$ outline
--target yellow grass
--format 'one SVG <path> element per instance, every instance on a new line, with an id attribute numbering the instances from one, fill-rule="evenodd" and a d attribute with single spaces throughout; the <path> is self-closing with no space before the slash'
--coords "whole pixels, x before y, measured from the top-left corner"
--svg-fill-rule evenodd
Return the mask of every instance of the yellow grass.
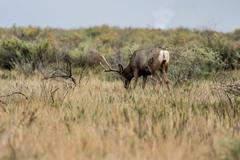
<path id="1" fill-rule="evenodd" d="M 234 118 L 234 112 L 231 108 L 228 100 L 225 95 L 213 88 L 217 87 L 219 82 L 203 81 L 205 80 L 193 82 L 174 88 L 170 91 L 159 87 L 155 89 L 148 83 L 145 90 L 141 90 L 140 86 L 135 90 L 126 91 L 123 87 L 120 81 L 108 82 L 102 77 L 91 75 L 84 78 L 74 87 L 70 81 L 41 80 L 41 76 L 37 75 L 26 78 L 15 73 L 6 73 L 12 75 L 5 79 L 0 79 L 0 96 L 19 91 L 25 94 L 29 99 L 25 99 L 23 95 L 14 95 L 0 99 L 0 159 L 56 159 L 60 160 L 73 159 L 105 159 L 109 160 L 118 159 L 136 159 L 141 160 L 158 159 L 167 160 L 186 160 L 219 159 L 224 158 L 225 154 L 224 144 L 229 140 L 238 138 L 239 134 L 236 128 L 239 118 L 238 111 Z M 238 75 L 238 71 L 230 75 Z M 237 103 L 234 104 L 236 108 Z"/>

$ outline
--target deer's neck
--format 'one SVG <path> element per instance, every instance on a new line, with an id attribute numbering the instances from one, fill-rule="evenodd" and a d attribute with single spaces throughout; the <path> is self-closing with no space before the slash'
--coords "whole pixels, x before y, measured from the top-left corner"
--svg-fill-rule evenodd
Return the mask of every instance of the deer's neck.
<path id="1" fill-rule="evenodd" d="M 134 77 L 132 69 L 129 64 L 124 70 L 124 77 L 129 80 L 130 80 Z"/>

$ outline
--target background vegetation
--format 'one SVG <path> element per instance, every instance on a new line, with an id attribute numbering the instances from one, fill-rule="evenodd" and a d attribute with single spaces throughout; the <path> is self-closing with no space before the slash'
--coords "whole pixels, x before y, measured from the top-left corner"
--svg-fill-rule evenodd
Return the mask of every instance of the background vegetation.
<path id="1" fill-rule="evenodd" d="M 29 72 L 45 68 L 51 65 L 58 64 L 70 59 L 74 67 L 93 67 L 99 64 L 100 59 L 99 55 L 105 55 L 113 65 L 119 63 L 128 64 L 129 49 L 133 51 L 140 48 L 157 46 L 158 45 L 165 47 L 171 52 L 171 64 L 170 74 L 171 78 L 177 81 L 185 79 L 200 78 L 210 75 L 212 73 L 223 70 L 232 70 L 240 68 L 240 32 L 237 30 L 231 33 L 223 33 L 207 30 L 202 31 L 180 28 L 172 30 L 148 29 L 136 29 L 128 28 L 122 29 L 110 26 L 105 26 L 82 29 L 77 29 L 67 30 L 46 28 L 44 29 L 33 27 L 24 27 L 0 28 L 0 67 L 6 69 L 12 69 L 17 68 Z"/>

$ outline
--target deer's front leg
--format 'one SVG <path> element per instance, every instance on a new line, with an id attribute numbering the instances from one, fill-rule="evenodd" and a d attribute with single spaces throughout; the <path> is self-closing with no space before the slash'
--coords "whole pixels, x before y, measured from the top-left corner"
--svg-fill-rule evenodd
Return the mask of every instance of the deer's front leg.
<path id="1" fill-rule="evenodd" d="M 143 76 L 143 81 L 142 88 L 144 89 L 146 85 L 147 77 L 148 76 Z"/>
<path id="2" fill-rule="evenodd" d="M 135 70 L 134 73 L 134 78 L 135 80 L 134 85 L 134 89 L 135 89 L 137 84 L 139 75 L 138 74 L 138 70 Z"/>

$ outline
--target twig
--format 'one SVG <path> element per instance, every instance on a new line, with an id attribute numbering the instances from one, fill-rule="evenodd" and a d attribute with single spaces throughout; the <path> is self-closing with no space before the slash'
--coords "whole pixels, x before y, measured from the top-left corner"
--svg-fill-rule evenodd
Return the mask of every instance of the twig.
<path id="1" fill-rule="evenodd" d="M 71 77 L 70 77 L 67 75 L 51 75 L 53 76 L 45 77 L 41 80 L 45 80 L 59 78 L 70 79 L 74 84 L 75 85 L 76 85 L 76 81 L 75 78 Z"/>
<path id="2" fill-rule="evenodd" d="M 236 83 L 238 84 L 232 84 L 225 86 L 225 90 L 224 88 L 225 92 L 226 92 L 230 94 L 232 94 L 236 96 L 240 96 L 240 84 Z"/>
<path id="3" fill-rule="evenodd" d="M 80 87 L 81 82 L 82 78 L 83 80 L 84 74 L 86 67 L 84 67 L 81 72 L 79 76 L 79 78 L 78 83 Z"/>
<path id="4" fill-rule="evenodd" d="M 51 91 L 51 97 L 53 104 L 55 102 L 54 97 L 55 94 L 58 89 L 59 91 L 59 88 L 54 89 L 56 90 Z"/>
<path id="5" fill-rule="evenodd" d="M 59 78 L 70 79 L 74 84 L 76 87 L 76 81 L 74 77 L 72 77 L 72 71 L 71 62 L 69 62 L 71 61 L 67 62 L 67 73 L 63 73 L 61 72 L 61 73 L 57 75 L 57 71 L 59 71 L 57 70 L 62 71 L 59 69 L 55 70 L 50 76 L 46 76 L 41 80 L 45 80 Z"/>
<path id="6" fill-rule="evenodd" d="M 6 103 L 4 101 L 0 100 L 0 103 L 4 105 L 6 105 Z"/>
<path id="7" fill-rule="evenodd" d="M 6 95 L 4 95 L 0 96 L 0 98 L 4 98 L 9 97 L 15 95 L 23 95 L 21 96 L 25 97 L 26 100 L 28 100 L 28 97 L 24 94 L 21 92 L 13 92 L 13 93 Z"/>

